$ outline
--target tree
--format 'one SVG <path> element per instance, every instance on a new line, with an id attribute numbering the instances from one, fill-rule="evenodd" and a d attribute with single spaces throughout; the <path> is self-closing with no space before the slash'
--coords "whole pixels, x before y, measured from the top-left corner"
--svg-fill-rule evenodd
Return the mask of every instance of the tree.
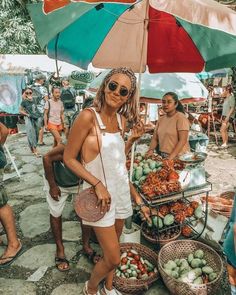
<path id="1" fill-rule="evenodd" d="M 43 53 L 39 46 L 37 42 L 33 25 L 30 19 L 30 17 L 26 8 L 26 2 L 32 3 L 39 2 L 38 0 L 29 0 L 31 1 L 23 0 L 1 0 L 0 7 L 0 54 L 36 54 Z"/>

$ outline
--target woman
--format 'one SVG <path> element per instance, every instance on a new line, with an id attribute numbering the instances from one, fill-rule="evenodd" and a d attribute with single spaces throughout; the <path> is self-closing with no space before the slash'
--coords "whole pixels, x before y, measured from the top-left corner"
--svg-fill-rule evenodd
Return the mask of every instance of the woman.
<path id="1" fill-rule="evenodd" d="M 52 98 L 47 101 L 46 102 L 44 109 L 44 121 L 45 129 L 50 131 L 54 138 L 54 142 L 53 147 L 55 147 L 60 144 L 62 139 L 61 138 L 62 131 L 64 130 L 64 109 L 62 101 L 60 100 L 60 96 L 61 92 L 59 87 L 53 87 L 52 90 Z"/>
<path id="2" fill-rule="evenodd" d="M 190 125 L 188 120 L 185 115 L 184 108 L 178 99 L 178 95 L 172 92 L 168 92 L 163 96 L 162 101 L 162 107 L 165 115 L 161 116 L 157 123 L 155 128 L 153 137 L 151 141 L 150 147 L 146 155 L 151 155 L 159 144 L 159 149 L 160 155 L 169 159 L 173 159 L 189 151 L 188 137 Z"/>
<path id="3" fill-rule="evenodd" d="M 233 90 L 231 85 L 227 85 L 222 95 L 224 99 L 223 105 L 222 116 L 222 121 L 221 130 L 220 128 L 223 144 L 220 146 L 223 148 L 227 148 L 228 146 L 228 129 L 230 124 L 233 123 L 234 119 L 235 109 L 235 99 L 233 94 Z"/>
<path id="4" fill-rule="evenodd" d="M 38 139 L 40 127 L 40 120 L 41 114 L 38 109 L 36 103 L 33 99 L 32 94 L 32 89 L 28 87 L 24 90 L 22 97 L 23 99 L 21 103 L 20 110 L 20 114 L 24 115 L 25 116 L 25 120 L 27 136 L 28 142 L 30 149 L 35 156 L 39 157 L 41 155 L 38 153 L 37 146 Z"/>
<path id="5" fill-rule="evenodd" d="M 132 70 L 125 68 L 118 68 L 109 72 L 102 83 L 97 93 L 94 103 L 95 109 L 86 109 L 81 112 L 72 127 L 64 154 L 64 162 L 73 172 L 86 181 L 84 188 L 90 186 L 94 186 L 102 212 L 106 212 L 105 216 L 97 222 L 87 222 L 83 221 L 83 223 L 92 226 L 103 251 L 103 257 L 96 265 L 91 275 L 90 280 L 86 283 L 83 291 L 85 295 L 106 294 L 120 294 L 112 285 L 114 269 L 120 264 L 120 253 L 119 240 L 124 224 L 124 220 L 132 215 L 132 209 L 130 195 L 131 194 L 135 202 L 139 205 L 145 217 L 148 218 L 149 210 L 143 203 L 141 198 L 134 188 L 129 182 L 126 166 L 126 158 L 125 151 L 129 151 L 134 139 L 133 135 L 129 138 L 126 147 L 123 139 L 126 123 L 126 119 L 137 122 L 138 113 L 136 91 L 136 78 Z M 102 157 L 105 177 L 104 178 L 96 135 L 96 129 L 98 133 L 100 150 Z M 79 152 L 81 152 L 84 166 L 76 160 Z M 105 284 L 99 294 L 98 285 L 105 278 Z"/>
<path id="6" fill-rule="evenodd" d="M 232 295 L 236 295 L 236 196 L 235 194 L 234 200 L 234 204 L 232 210 L 231 216 L 229 220 L 228 228 L 225 239 L 224 244 L 224 251 L 226 255 L 227 259 L 227 269 L 229 277 L 229 281 L 231 286 L 231 293 Z"/>

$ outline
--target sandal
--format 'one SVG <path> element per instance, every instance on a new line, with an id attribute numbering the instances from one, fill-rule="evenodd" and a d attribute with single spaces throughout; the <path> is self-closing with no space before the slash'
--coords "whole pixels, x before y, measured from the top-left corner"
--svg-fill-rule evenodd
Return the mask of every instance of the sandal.
<path id="1" fill-rule="evenodd" d="M 0 263 L 0 269 L 6 268 L 7 267 L 11 265 L 16 259 L 16 258 L 20 256 L 23 252 L 22 253 L 23 247 L 21 243 L 20 244 L 20 248 L 16 253 L 14 256 L 3 257 L 2 255 L 0 258 L 0 262 L 3 261 L 4 261 L 6 262 Z M 6 259 L 7 261 L 5 261 Z"/>
<path id="2" fill-rule="evenodd" d="M 84 249 L 83 254 L 84 255 L 90 260 L 88 261 L 90 261 L 94 264 L 98 263 L 101 258 L 102 258 L 101 255 L 97 254 L 97 252 L 93 250 L 89 253 L 90 252 L 86 252 Z"/>
<path id="3" fill-rule="evenodd" d="M 104 282 L 103 288 L 101 290 L 101 295 L 122 295 L 122 293 L 120 293 L 117 289 L 113 287 L 113 289 L 111 290 L 107 290 L 105 286 L 105 284 Z"/>
<path id="4" fill-rule="evenodd" d="M 69 261 L 64 257 L 65 258 L 55 257 L 55 265 L 58 270 L 62 272 L 65 272 L 70 270 Z M 67 268 L 61 268 L 59 267 L 63 264 L 66 264 L 67 266 Z"/>
<path id="5" fill-rule="evenodd" d="M 100 295 L 102 294 L 98 291 L 94 294 L 89 293 L 88 290 L 88 281 L 86 281 L 83 289 L 83 294 L 86 295 Z"/>

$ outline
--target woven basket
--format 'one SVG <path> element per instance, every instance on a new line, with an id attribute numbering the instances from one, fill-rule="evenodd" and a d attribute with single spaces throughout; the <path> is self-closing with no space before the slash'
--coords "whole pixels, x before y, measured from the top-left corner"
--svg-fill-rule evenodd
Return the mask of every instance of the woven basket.
<path id="1" fill-rule="evenodd" d="M 175 241 L 163 246 L 159 253 L 158 257 L 158 261 L 159 271 L 162 277 L 165 284 L 171 293 L 175 295 L 213 295 L 217 294 L 218 290 L 220 289 L 220 285 L 223 273 L 223 263 L 219 255 L 212 249 L 208 246 L 202 243 L 196 241 L 190 240 L 178 240 L 180 241 Z M 191 253 L 199 249 L 203 250 L 205 254 L 204 258 L 207 262 L 207 264 L 213 268 L 214 272 L 218 272 L 218 277 L 213 281 L 206 284 L 199 285 L 191 284 L 184 283 L 177 280 L 168 275 L 164 270 L 163 265 L 169 261 L 178 258 L 185 258 Z"/>
<path id="2" fill-rule="evenodd" d="M 148 235 L 145 231 L 144 227 L 146 226 L 146 222 L 143 222 L 141 225 L 141 232 L 144 238 L 148 241 L 153 244 L 160 244 L 160 246 L 162 246 L 170 242 L 175 240 L 181 235 L 181 231 L 179 227 L 179 232 L 174 236 L 172 238 L 163 240 L 159 239 L 158 240 L 158 236 L 155 238 L 152 237 Z"/>
<path id="3" fill-rule="evenodd" d="M 148 290 L 149 286 L 156 281 L 159 277 L 159 273 L 156 273 L 146 279 L 139 279 L 135 280 L 123 278 L 115 276 L 114 275 L 113 283 L 116 289 L 117 288 L 123 294 L 139 294 L 147 290 Z M 143 258 L 148 260 L 151 263 L 157 267 L 158 267 L 157 261 L 158 257 L 156 253 L 145 246 L 135 243 L 123 243 L 119 245 L 122 253 L 127 251 L 131 249 L 133 249 L 139 253 Z"/>

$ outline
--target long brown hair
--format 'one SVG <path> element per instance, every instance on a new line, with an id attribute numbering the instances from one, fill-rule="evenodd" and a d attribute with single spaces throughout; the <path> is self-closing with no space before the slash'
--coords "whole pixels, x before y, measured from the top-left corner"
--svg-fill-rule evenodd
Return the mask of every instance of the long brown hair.
<path id="1" fill-rule="evenodd" d="M 138 101 L 137 90 L 136 77 L 133 71 L 129 68 L 123 67 L 119 67 L 121 68 L 116 68 L 110 71 L 105 77 L 98 90 L 93 104 L 96 108 L 98 112 L 100 112 L 104 105 L 105 101 L 105 88 L 109 82 L 111 77 L 116 74 L 123 74 L 129 77 L 129 78 L 131 82 L 131 88 L 129 93 L 128 100 L 122 105 L 118 111 L 118 113 L 122 115 L 131 122 L 136 123 L 138 120 L 139 115 L 138 110 Z"/>

